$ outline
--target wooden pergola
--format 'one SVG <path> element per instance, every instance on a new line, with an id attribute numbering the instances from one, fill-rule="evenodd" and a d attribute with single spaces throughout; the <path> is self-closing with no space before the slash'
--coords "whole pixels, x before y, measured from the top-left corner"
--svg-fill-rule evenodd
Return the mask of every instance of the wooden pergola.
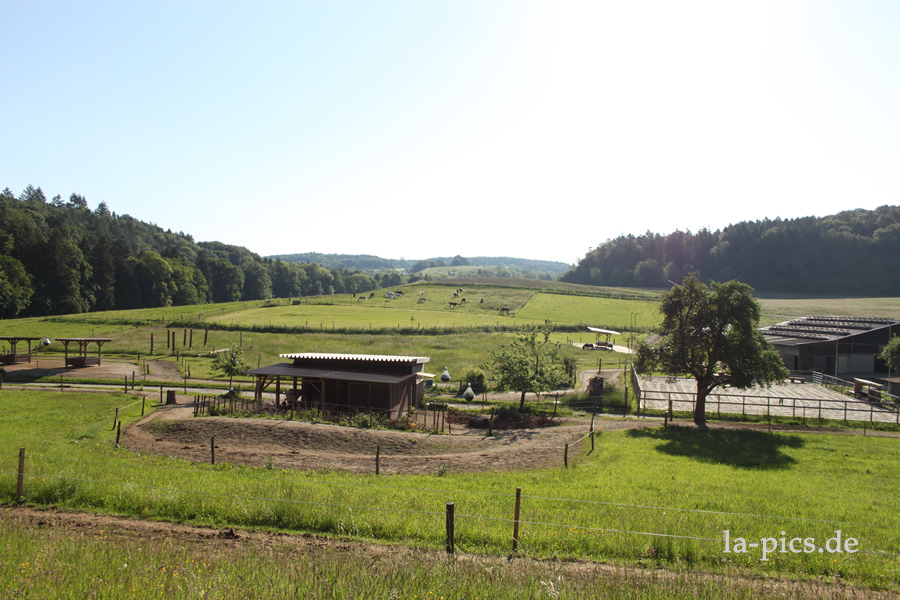
<path id="1" fill-rule="evenodd" d="M 0 354 L 0 364 L 5 364 L 30 363 L 32 350 L 30 342 L 45 339 L 40 337 L 8 336 L 0 336 L 0 341 L 9 342 L 10 348 L 10 353 Z M 25 341 L 28 345 L 28 350 L 27 354 L 21 354 L 17 352 L 17 343 Z"/>
<path id="2" fill-rule="evenodd" d="M 63 343 L 65 350 L 65 367 L 76 367 L 97 366 L 101 365 L 101 350 L 103 344 L 115 340 L 115 338 L 55 338 L 55 340 Z M 88 350 L 91 344 L 97 344 L 97 352 L 96 356 L 88 356 Z M 73 343 L 77 345 L 77 355 L 69 356 L 69 343 Z"/>

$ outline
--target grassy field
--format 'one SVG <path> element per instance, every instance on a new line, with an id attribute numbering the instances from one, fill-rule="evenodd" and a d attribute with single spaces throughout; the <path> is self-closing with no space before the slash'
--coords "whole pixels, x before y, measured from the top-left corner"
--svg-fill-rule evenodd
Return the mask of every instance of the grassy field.
<path id="1" fill-rule="evenodd" d="M 71 535 L 71 523 L 54 521 L 54 515 L 37 514 L 40 524 L 22 522 L 21 516 L 0 511 L 0 559 L 10 566 L 0 570 L 0 593 L 3 597 L 228 599 L 243 598 L 402 598 L 436 600 L 443 598 L 492 599 L 585 598 L 700 599 L 778 597 L 826 598 L 834 589 L 820 582 L 801 583 L 788 581 L 763 582 L 687 570 L 650 570 L 639 567 L 620 567 L 556 561 L 508 560 L 504 557 L 472 559 L 449 556 L 419 548 L 395 549 L 306 538 L 300 540 L 239 531 L 232 541 L 215 532 L 191 531 L 181 535 L 155 535 L 143 537 L 128 525 L 78 523 L 79 536 Z M 866 591 L 868 598 L 877 598 L 883 595 Z"/>
<path id="2" fill-rule="evenodd" d="M 572 450 L 570 467 L 526 472 L 382 477 L 328 471 L 312 472 L 189 463 L 168 458 L 135 455 L 114 445 L 113 415 L 118 406 L 125 426 L 137 419 L 142 405 L 124 394 L 35 393 L 4 390 L 0 396 L 0 503 L 15 504 L 18 448 L 27 448 L 25 503 L 209 526 L 327 533 L 372 542 L 397 543 L 439 550 L 444 544 L 445 503 L 456 503 L 456 545 L 459 553 L 502 556 L 509 553 L 515 489 L 523 488 L 520 555 L 531 558 L 586 559 L 630 566 L 647 565 L 670 569 L 796 578 L 837 577 L 877 589 L 897 586 L 900 518 L 896 510 L 896 490 L 900 488 L 900 450 L 896 438 L 766 432 L 742 430 L 648 429 L 602 432 L 592 453 L 584 443 Z M 722 538 L 727 529 L 732 539 L 814 539 L 820 547 L 838 531 L 858 540 L 860 553 L 773 552 L 762 562 L 760 551 L 725 554 Z M 36 564 L 40 555 L 14 560 Z"/>
<path id="3" fill-rule="evenodd" d="M 761 302 L 763 309 L 761 325 L 765 326 L 782 322 L 791 319 L 811 315 L 838 315 L 878 317 L 900 319 L 900 298 L 762 298 Z"/>
<path id="4" fill-rule="evenodd" d="M 291 299 L 134 310 L 0 321 L 0 335 L 67 337 L 109 337 L 117 340 L 104 346 L 104 355 L 133 361 L 150 354 L 152 335 L 154 358 L 171 361 L 192 378 L 224 378 L 211 371 L 212 358 L 203 354 L 237 343 L 243 344 L 246 361 L 253 366 L 280 362 L 280 353 L 311 351 L 348 353 L 365 352 L 429 356 L 431 370 L 447 367 L 455 374 L 478 368 L 492 350 L 511 338 L 518 326 L 549 320 L 561 329 L 553 338 L 561 344 L 565 354 L 576 359 L 582 368 L 596 365 L 598 355 L 573 348 L 570 344 L 594 341 L 594 335 L 586 330 L 587 324 L 623 332 L 614 341 L 620 344 L 643 337 L 660 323 L 655 301 L 659 292 L 613 288 L 599 288 L 533 280 L 461 280 L 454 282 L 420 283 L 394 288 L 405 296 L 389 301 L 382 289 L 364 303 L 349 295 L 338 295 Z M 900 298 L 762 299 L 763 324 L 770 324 L 806 314 L 838 314 L 900 317 Z M 61 344 L 53 344 L 42 356 L 62 356 Z M 628 355 L 603 354 L 604 361 L 625 361 Z M 166 347 L 167 331 L 175 331 L 175 349 Z M 467 303 L 451 308 L 448 303 L 466 297 Z M 511 316 L 499 316 L 499 308 L 511 308 Z M 463 290 L 458 299 L 452 296 L 459 287 Z M 429 301 L 418 303 L 421 294 Z"/>

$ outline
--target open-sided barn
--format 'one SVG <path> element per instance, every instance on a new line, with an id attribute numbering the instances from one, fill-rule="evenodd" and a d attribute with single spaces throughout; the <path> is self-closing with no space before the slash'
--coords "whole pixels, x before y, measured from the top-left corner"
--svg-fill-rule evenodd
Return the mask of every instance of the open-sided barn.
<path id="1" fill-rule="evenodd" d="M 838 316 L 807 316 L 760 329 L 769 342 L 780 354 L 786 367 L 794 372 L 818 372 L 839 377 L 888 375 L 887 365 L 878 356 L 894 333 L 900 333 L 900 321 L 886 318 Z"/>
<path id="2" fill-rule="evenodd" d="M 424 378 L 433 376 L 424 372 L 424 364 L 431 359 L 424 357 L 352 354 L 301 353 L 279 355 L 292 361 L 263 367 L 248 372 L 256 378 L 256 399 L 261 399 L 262 393 L 274 384 L 276 395 L 292 406 L 335 412 L 380 412 L 395 420 L 421 404 L 424 392 Z"/>

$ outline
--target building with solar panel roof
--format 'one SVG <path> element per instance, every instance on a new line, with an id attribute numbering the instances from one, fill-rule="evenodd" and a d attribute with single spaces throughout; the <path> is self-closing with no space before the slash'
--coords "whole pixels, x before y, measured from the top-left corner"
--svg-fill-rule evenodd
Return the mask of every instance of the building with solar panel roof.
<path id="1" fill-rule="evenodd" d="M 900 321 L 888 318 L 837 316 L 807 316 L 760 329 L 768 341 L 780 354 L 787 368 L 794 372 L 817 372 L 838 377 L 888 376 L 888 367 L 878 356 L 893 335 L 900 335 Z"/>

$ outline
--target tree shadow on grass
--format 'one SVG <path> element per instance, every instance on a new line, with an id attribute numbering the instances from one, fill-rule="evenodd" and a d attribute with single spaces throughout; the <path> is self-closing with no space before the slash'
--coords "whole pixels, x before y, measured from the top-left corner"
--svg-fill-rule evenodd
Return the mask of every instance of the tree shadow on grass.
<path id="1" fill-rule="evenodd" d="M 783 453 L 782 448 L 801 448 L 805 442 L 800 436 L 751 430 L 729 429 L 701 429 L 686 427 L 671 426 L 667 429 L 639 429 L 629 430 L 626 435 L 636 438 L 651 438 L 662 442 L 655 448 L 660 452 L 674 456 L 684 456 L 701 462 L 726 465 L 740 468 L 764 470 L 790 468 L 796 463 L 794 459 Z"/>

